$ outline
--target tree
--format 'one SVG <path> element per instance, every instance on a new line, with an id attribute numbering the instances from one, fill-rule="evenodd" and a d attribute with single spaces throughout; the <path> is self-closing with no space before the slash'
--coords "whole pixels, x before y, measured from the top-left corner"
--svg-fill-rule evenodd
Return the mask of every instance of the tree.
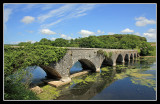
<path id="1" fill-rule="evenodd" d="M 69 45 L 69 44 L 68 40 L 66 40 L 62 38 L 57 38 L 52 45 L 54 46 L 61 47 L 68 47 Z"/>
<path id="2" fill-rule="evenodd" d="M 104 42 L 105 44 L 105 48 L 114 49 L 118 48 L 119 44 L 118 43 L 118 39 L 116 37 L 112 36 L 108 37 L 107 40 L 106 38 Z"/>
<path id="3" fill-rule="evenodd" d="M 41 45 L 52 45 L 51 42 L 52 41 L 45 38 L 42 38 L 39 42 L 38 44 Z"/>
<path id="4" fill-rule="evenodd" d="M 30 40 L 29 42 L 21 42 L 17 45 L 22 46 L 27 46 L 31 45 L 31 44 Z"/>
<path id="5" fill-rule="evenodd" d="M 139 40 L 135 39 L 134 40 L 132 36 L 125 36 L 127 37 L 122 37 L 120 41 L 121 47 L 123 49 L 131 49 L 136 48 L 136 44 L 137 46 L 136 42 Z"/>
<path id="6" fill-rule="evenodd" d="M 142 41 L 140 45 L 140 55 L 143 56 L 150 55 L 152 53 L 150 52 L 154 50 L 154 49 L 148 42 L 144 41 Z"/>
<path id="7" fill-rule="evenodd" d="M 103 48 L 104 47 L 104 43 L 101 41 L 95 36 L 88 36 L 90 37 L 82 38 L 79 44 L 80 47 L 93 48 Z"/>

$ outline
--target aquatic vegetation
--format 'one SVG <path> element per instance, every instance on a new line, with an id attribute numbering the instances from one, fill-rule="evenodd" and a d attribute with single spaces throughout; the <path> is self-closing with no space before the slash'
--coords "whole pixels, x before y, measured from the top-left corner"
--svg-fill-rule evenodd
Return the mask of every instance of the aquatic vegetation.
<path id="1" fill-rule="evenodd" d="M 87 84 L 88 82 L 92 82 L 96 81 L 97 77 L 101 74 L 96 73 L 98 74 L 94 75 L 96 74 L 88 75 L 83 79 L 73 78 L 71 83 L 69 84 L 72 84 L 70 85 L 79 83 L 83 84 Z"/>
<path id="2" fill-rule="evenodd" d="M 116 65 L 116 68 L 124 69 L 125 68 L 129 68 L 124 65 Z"/>
<path id="3" fill-rule="evenodd" d="M 122 79 L 126 77 L 129 77 L 124 73 L 119 73 L 121 74 L 116 74 L 114 78 L 115 79 Z"/>
<path id="4" fill-rule="evenodd" d="M 69 84 L 73 85 L 71 84 L 81 83 L 82 81 L 82 83 L 86 82 L 82 79 L 72 79 L 72 82 Z"/>
<path id="5" fill-rule="evenodd" d="M 101 70 L 106 72 L 111 71 L 107 68 L 109 67 L 104 67 L 102 68 L 101 69 Z"/>
<path id="6" fill-rule="evenodd" d="M 151 78 L 156 78 L 151 74 L 149 74 L 139 73 L 143 70 L 139 69 L 127 69 L 126 72 L 121 72 L 123 73 L 117 74 L 115 75 L 114 79 L 122 79 L 128 77 L 130 77 L 132 82 L 132 83 L 146 86 L 151 87 L 155 90 L 156 90 L 156 81 Z"/>
<path id="7" fill-rule="evenodd" d="M 140 78 L 144 78 L 150 76 L 154 76 L 152 74 L 148 74 L 136 73 L 131 73 L 130 75 L 133 77 Z"/>
<path id="8" fill-rule="evenodd" d="M 55 99 L 60 96 L 60 94 L 61 90 L 59 90 L 56 88 L 49 85 L 46 85 L 40 88 L 44 89 L 43 90 L 43 92 L 37 95 L 41 100 L 50 100 Z"/>
<path id="9" fill-rule="evenodd" d="M 131 79 L 132 83 L 142 85 L 149 87 L 152 87 L 156 92 L 156 81 L 152 79 L 140 78 L 133 78 Z"/>

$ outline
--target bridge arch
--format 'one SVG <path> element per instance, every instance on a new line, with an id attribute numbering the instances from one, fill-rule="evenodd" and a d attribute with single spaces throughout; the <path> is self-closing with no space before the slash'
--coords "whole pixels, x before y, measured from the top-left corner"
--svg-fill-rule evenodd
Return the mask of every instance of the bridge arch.
<path id="1" fill-rule="evenodd" d="M 134 56 L 132 52 L 130 55 L 130 59 L 134 59 Z"/>
<path id="2" fill-rule="evenodd" d="M 118 54 L 117 59 L 116 57 L 116 62 L 120 62 L 119 63 L 123 62 L 123 58 L 122 54 Z"/>
<path id="3" fill-rule="evenodd" d="M 129 54 L 125 54 L 124 59 L 125 61 L 129 61 L 130 59 Z"/>
<path id="4" fill-rule="evenodd" d="M 41 65 L 40 66 L 46 73 L 48 78 L 50 78 L 59 79 L 63 77 L 59 74 L 60 73 L 52 68 L 53 67 Z"/>
<path id="5" fill-rule="evenodd" d="M 87 69 L 91 69 L 90 70 L 95 72 L 96 71 L 96 67 L 93 62 L 88 59 L 79 59 L 78 61 L 81 63 L 83 70 Z"/>
<path id="6" fill-rule="evenodd" d="M 106 59 L 106 57 L 102 62 L 101 67 L 104 66 L 112 66 L 113 64 L 113 60 L 110 58 Z"/>
<path id="7" fill-rule="evenodd" d="M 137 57 L 137 53 L 134 53 L 134 58 L 136 58 Z"/>

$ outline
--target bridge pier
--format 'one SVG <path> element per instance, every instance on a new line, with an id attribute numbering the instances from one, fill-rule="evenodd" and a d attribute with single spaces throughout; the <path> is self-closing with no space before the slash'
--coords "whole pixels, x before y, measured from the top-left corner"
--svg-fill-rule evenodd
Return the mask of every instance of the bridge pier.
<path id="1" fill-rule="evenodd" d="M 112 66 L 116 66 L 116 62 L 117 61 L 113 62 Z"/>
<path id="2" fill-rule="evenodd" d="M 100 72 L 100 68 L 96 68 L 96 72 Z"/>
<path id="3" fill-rule="evenodd" d="M 122 63 L 125 63 L 125 61 L 123 57 Z"/>

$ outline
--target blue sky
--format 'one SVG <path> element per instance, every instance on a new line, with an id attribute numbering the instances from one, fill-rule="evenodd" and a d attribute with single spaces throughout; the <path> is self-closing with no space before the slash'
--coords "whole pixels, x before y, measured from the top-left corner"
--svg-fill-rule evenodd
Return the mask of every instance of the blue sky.
<path id="1" fill-rule="evenodd" d="M 157 34 L 156 23 L 157 23 L 156 18 L 156 4 L 96 4 L 92 3 L 86 4 L 29 4 L 31 3 L 25 4 L 17 4 L 13 3 L 11 4 L 5 3 L 3 6 L 3 16 L 4 44 L 16 44 L 20 42 L 24 42 L 31 41 L 32 43 L 40 41 L 43 37 L 51 40 L 55 40 L 56 38 L 73 39 L 81 37 L 87 37 L 91 35 L 99 36 L 100 35 L 126 34 L 134 34 L 140 36 L 146 37 L 148 42 L 155 42 Z"/>

